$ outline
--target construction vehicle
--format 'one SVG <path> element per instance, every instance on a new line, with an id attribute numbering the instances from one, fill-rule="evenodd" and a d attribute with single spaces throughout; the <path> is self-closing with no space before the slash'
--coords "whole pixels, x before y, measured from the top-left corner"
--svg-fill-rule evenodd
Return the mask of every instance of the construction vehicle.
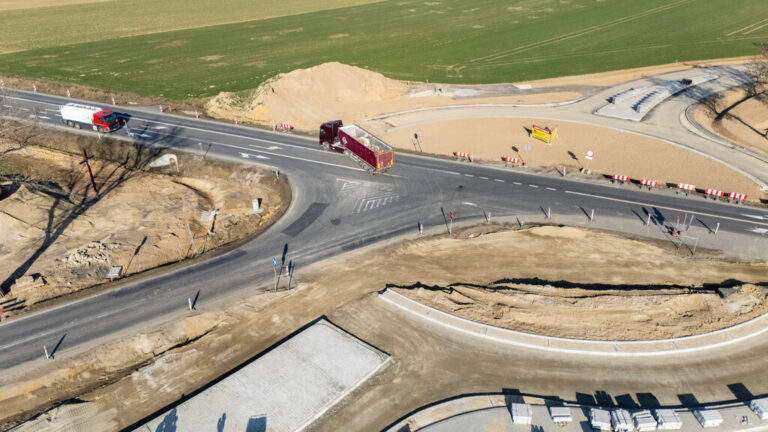
<path id="1" fill-rule="evenodd" d="M 381 140 L 357 125 L 344 126 L 341 120 L 327 121 L 320 126 L 319 143 L 324 149 L 346 154 L 359 163 L 363 169 L 372 174 L 384 172 L 393 166 L 394 159 L 394 152 L 392 148 Z"/>
<path id="2" fill-rule="evenodd" d="M 116 130 L 120 127 L 119 119 L 114 112 L 97 107 L 75 103 L 69 103 L 60 107 L 60 112 L 62 119 L 62 123 L 78 129 L 85 128 L 91 128 L 95 131 L 107 133 Z"/>

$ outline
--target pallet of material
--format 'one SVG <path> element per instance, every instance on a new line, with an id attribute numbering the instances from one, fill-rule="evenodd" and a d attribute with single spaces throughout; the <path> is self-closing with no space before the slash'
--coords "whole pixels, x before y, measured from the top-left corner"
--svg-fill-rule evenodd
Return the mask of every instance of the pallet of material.
<path id="1" fill-rule="evenodd" d="M 513 403 L 511 405 L 512 416 L 513 424 L 532 424 L 532 410 L 530 405 L 527 404 Z"/>
<path id="2" fill-rule="evenodd" d="M 723 421 L 722 417 L 718 411 L 714 409 L 700 409 L 694 411 L 694 415 L 700 423 L 704 428 L 717 427 L 721 425 Z"/>
<path id="3" fill-rule="evenodd" d="M 768 419 L 768 398 L 762 398 L 760 399 L 755 399 L 749 402 L 749 406 L 752 410 L 760 419 L 764 420 Z"/>
<path id="4" fill-rule="evenodd" d="M 569 407 L 549 407 L 550 413 L 553 423 L 560 425 L 564 425 L 572 422 L 573 420 Z"/>
<path id="5" fill-rule="evenodd" d="M 658 430 L 678 430 L 682 428 L 682 422 L 677 414 L 674 410 L 668 409 L 658 409 L 653 411 L 655 417 L 658 424 Z"/>
<path id="6" fill-rule="evenodd" d="M 650 410 L 642 410 L 632 414 L 632 418 L 636 429 L 641 432 L 652 431 L 656 431 L 658 425 L 656 420 L 651 414 Z"/>
<path id="7" fill-rule="evenodd" d="M 609 411 L 604 409 L 595 408 L 591 408 L 590 413 L 590 424 L 594 430 L 598 430 L 611 431 L 611 416 Z"/>

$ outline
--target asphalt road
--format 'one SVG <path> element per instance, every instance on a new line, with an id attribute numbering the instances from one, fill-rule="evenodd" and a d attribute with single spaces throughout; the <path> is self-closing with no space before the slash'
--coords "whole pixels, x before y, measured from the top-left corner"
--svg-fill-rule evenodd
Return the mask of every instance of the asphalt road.
<path id="1" fill-rule="evenodd" d="M 622 186 L 573 178 L 443 160 L 397 153 L 393 170 L 384 175 L 370 176 L 344 155 L 322 151 L 314 139 L 118 106 L 113 110 L 131 116 L 127 126 L 113 134 L 127 139 L 128 129 L 141 144 L 164 146 L 188 152 L 206 152 L 207 156 L 270 166 L 287 175 L 294 192 L 294 200 L 283 218 L 259 237 L 227 253 L 197 261 L 192 265 L 131 283 L 112 291 L 5 322 L 0 333 L 0 369 L 8 369 L 43 357 L 43 346 L 54 347 L 60 340 L 59 352 L 90 344 L 147 322 L 154 321 L 185 310 L 188 298 L 199 294 L 203 301 L 251 291 L 255 285 L 267 290 L 273 283 L 272 256 L 281 263 L 292 263 L 300 273 L 301 267 L 350 250 L 400 236 L 416 236 L 419 221 L 426 230 L 434 232 L 446 229 L 447 215 L 453 210 L 456 224 L 481 222 L 487 213 L 506 220 L 543 218 L 546 208 L 562 223 L 603 223 L 600 227 L 664 239 L 662 231 L 645 229 L 642 221 L 650 212 L 653 226 L 670 225 L 678 215 L 694 215 L 702 233 L 720 223 L 718 235 L 701 236 L 700 245 L 742 254 L 764 256 L 766 241 L 750 229 L 768 227 L 768 210 L 677 195 L 670 192 L 641 190 L 634 186 Z M 71 100 L 37 93 L 9 91 L 0 108 L 59 128 L 58 106 Z M 596 221 L 588 222 L 587 215 L 595 208 Z"/>

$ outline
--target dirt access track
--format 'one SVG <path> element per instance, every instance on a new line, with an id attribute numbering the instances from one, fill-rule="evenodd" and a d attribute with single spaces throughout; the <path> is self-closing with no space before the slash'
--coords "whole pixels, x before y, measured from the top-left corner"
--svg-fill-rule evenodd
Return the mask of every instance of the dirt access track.
<path id="1" fill-rule="evenodd" d="M 152 168 L 148 165 L 160 155 L 148 155 L 142 166 L 131 168 L 97 158 L 91 162 L 99 193 L 98 198 L 94 194 L 86 166 L 81 164 L 82 157 L 38 147 L 27 147 L 4 153 L 0 162 L 8 180 L 0 186 L 4 192 L 0 197 L 0 277 L 7 282 L 9 291 L 0 301 L 0 305 L 6 317 L 19 313 L 34 304 L 80 291 L 86 288 L 191 257 L 233 241 L 262 231 L 280 216 L 290 202 L 290 192 L 284 181 L 278 181 L 269 172 L 249 166 L 210 161 L 182 154 L 177 155 L 178 173 L 175 164 L 164 168 Z M 262 214 L 251 214 L 253 199 L 262 199 Z"/>
<path id="2" fill-rule="evenodd" d="M 76 398 L 81 402 L 64 405 L 25 424 L 20 430 L 32 430 L 39 425 L 78 425 L 95 429 L 119 429 L 135 423 L 240 365 L 309 322 L 323 315 L 367 342 L 392 355 L 392 364 L 317 421 L 311 430 L 342 430 L 354 426 L 361 430 L 378 430 L 419 406 L 455 394 L 457 386 L 447 385 L 446 376 L 473 376 L 471 388 L 486 382 L 475 363 L 466 361 L 465 350 L 453 351 L 441 328 L 415 323 L 378 299 L 377 292 L 387 287 L 438 296 L 453 289 L 455 311 L 495 320 L 500 309 L 504 325 L 521 330 L 576 337 L 606 339 L 632 339 L 680 336 L 730 325 L 764 312 L 765 262 L 728 262 L 702 252 L 695 259 L 680 257 L 671 244 L 643 242 L 600 232 L 545 226 L 515 232 L 496 224 L 456 230 L 453 237 L 444 235 L 368 248 L 313 265 L 296 278 L 297 289 L 254 296 L 241 304 L 222 310 L 201 310 L 164 328 L 104 345 L 94 351 L 57 357 L 56 363 L 39 361 L 20 373 L 0 375 L 0 409 L 7 427 L 60 401 Z M 734 298 L 721 299 L 714 289 L 724 285 L 734 289 Z M 468 286 L 478 291 L 471 296 L 455 294 Z M 363 271 L 374 265 L 392 270 L 385 272 Z M 630 286 L 639 293 L 636 299 L 629 299 Z M 582 325 L 571 328 L 577 318 Z"/>

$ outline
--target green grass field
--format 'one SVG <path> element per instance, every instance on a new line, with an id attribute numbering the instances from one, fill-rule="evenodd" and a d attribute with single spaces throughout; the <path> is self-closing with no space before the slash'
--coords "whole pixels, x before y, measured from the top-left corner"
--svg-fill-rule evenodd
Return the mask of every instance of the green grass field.
<path id="1" fill-rule="evenodd" d="M 393 0 L 251 21 L 25 50 L 0 56 L 0 73 L 49 79 L 178 100 L 210 96 L 222 91 L 238 91 L 254 88 L 273 75 L 334 60 L 379 71 L 390 77 L 407 80 L 455 83 L 485 83 L 518 81 L 620 69 L 691 60 L 757 54 L 756 43 L 768 41 L 768 1 L 762 0 L 733 0 L 486 0 L 482 1 L 448 0 L 425 1 Z"/>

